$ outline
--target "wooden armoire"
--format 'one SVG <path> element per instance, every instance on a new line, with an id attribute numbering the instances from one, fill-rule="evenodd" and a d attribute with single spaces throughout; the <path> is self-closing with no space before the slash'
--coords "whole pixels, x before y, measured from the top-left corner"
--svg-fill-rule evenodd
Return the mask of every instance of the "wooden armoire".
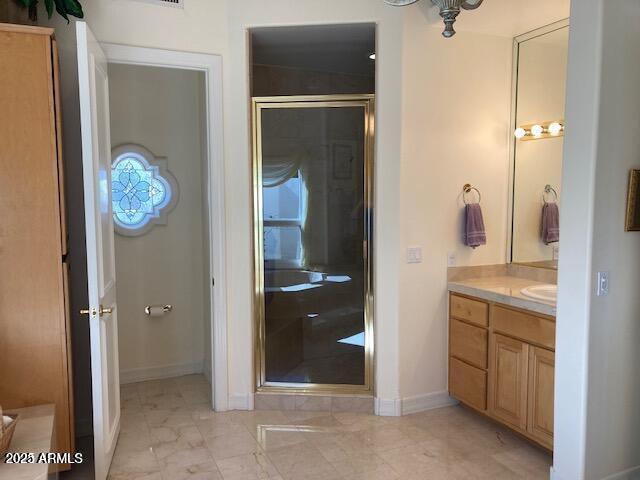
<path id="1" fill-rule="evenodd" d="M 56 452 L 74 452 L 73 399 L 71 364 L 71 349 L 65 213 L 57 50 L 53 29 L 0 23 L 0 405 L 7 409 L 50 403 L 56 405 Z"/>

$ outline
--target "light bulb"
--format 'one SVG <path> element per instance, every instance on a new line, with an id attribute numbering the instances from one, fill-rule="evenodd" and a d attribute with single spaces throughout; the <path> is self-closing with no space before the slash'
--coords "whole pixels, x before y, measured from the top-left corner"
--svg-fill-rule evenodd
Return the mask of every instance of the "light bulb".
<path id="1" fill-rule="evenodd" d="M 551 135 L 555 136 L 559 135 L 562 131 L 563 129 L 563 125 L 558 122 L 554 122 L 549 125 L 548 130 Z"/>
<path id="2" fill-rule="evenodd" d="M 517 139 L 521 139 L 525 137 L 527 134 L 527 130 L 521 127 L 520 127 L 515 130 L 514 134 Z"/>
<path id="3" fill-rule="evenodd" d="M 532 133 L 534 137 L 541 137 L 544 132 L 544 128 L 540 125 L 536 124 L 531 127 L 531 133 Z"/>

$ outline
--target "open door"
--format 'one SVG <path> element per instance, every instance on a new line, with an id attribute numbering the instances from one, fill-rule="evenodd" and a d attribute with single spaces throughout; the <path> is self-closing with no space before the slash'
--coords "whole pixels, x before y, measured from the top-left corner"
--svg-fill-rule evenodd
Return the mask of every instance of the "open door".
<path id="1" fill-rule="evenodd" d="M 95 457 L 95 480 L 106 480 L 120 429 L 120 394 L 114 246 L 114 234 L 110 184 L 111 170 L 111 150 L 107 64 L 106 57 L 94 36 L 83 21 L 76 24 L 78 56 L 78 66 L 82 143 L 88 279 L 88 308 L 82 312 L 89 316 L 90 330 L 94 441 Z"/>

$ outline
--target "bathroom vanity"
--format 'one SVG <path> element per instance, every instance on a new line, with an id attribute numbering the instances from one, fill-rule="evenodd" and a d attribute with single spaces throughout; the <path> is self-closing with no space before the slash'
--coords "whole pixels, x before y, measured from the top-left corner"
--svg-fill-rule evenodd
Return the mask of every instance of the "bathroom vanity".
<path id="1" fill-rule="evenodd" d="M 558 207 L 561 201 L 563 133 L 569 26 L 567 21 L 562 21 L 517 37 L 514 42 L 513 138 L 512 143 L 510 221 L 507 228 L 507 264 L 477 267 L 460 267 L 449 270 L 449 391 L 451 396 L 479 412 L 503 424 L 547 449 L 553 450 L 554 406 L 554 390 L 557 276 L 560 239 Z"/>
<path id="2" fill-rule="evenodd" d="M 505 425 L 549 450 L 553 450 L 555 331 L 555 307 L 552 303 L 528 299 L 520 292 L 528 287 L 544 286 L 541 282 L 510 276 L 499 276 L 455 281 L 449 284 L 449 394 L 469 407 Z"/>

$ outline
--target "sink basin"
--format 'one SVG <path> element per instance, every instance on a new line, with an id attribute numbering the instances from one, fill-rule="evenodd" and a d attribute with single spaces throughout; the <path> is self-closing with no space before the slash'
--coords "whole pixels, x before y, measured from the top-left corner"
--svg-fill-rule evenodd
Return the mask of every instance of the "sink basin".
<path id="1" fill-rule="evenodd" d="M 549 285 L 538 285 L 527 287 L 521 290 L 522 295 L 526 296 L 530 298 L 544 301 L 549 302 L 556 303 L 557 299 L 557 285 L 547 284 Z"/>

